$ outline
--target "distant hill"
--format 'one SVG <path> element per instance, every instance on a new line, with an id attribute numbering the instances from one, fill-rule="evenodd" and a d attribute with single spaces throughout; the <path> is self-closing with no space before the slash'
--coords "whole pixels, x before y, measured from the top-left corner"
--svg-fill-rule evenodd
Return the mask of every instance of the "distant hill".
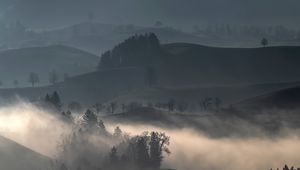
<path id="1" fill-rule="evenodd" d="M 0 137 L 0 169 L 7 170 L 22 170 L 45 169 L 50 168 L 51 163 L 51 159 L 44 156 L 31 150 L 12 141 L 1 136 Z"/>
<path id="2" fill-rule="evenodd" d="M 73 48 L 65 46 L 45 46 L 47 47 L 42 47 L 26 48 L 9 50 L 0 52 L 0 79 L 3 83 L 3 87 L 14 87 L 13 81 L 16 80 L 19 82 L 19 86 L 29 85 L 28 81 L 28 77 L 30 72 L 36 72 L 39 76 L 41 85 L 49 83 L 48 82 L 49 73 L 54 69 L 59 75 L 61 81 L 65 73 L 71 76 L 86 73 L 92 71 L 94 71 L 98 62 L 99 58 L 92 54 Z"/>
<path id="3" fill-rule="evenodd" d="M 201 38 L 192 34 L 188 33 L 169 27 L 145 27 L 133 25 L 118 25 L 108 24 L 93 22 L 81 22 L 83 23 L 76 24 L 62 28 L 40 32 L 36 32 L 31 35 L 24 36 L 26 37 L 20 40 L 20 37 L 11 37 L 11 42 L 2 42 L 3 49 L 6 46 L 15 48 L 26 47 L 32 47 L 50 45 L 56 45 L 58 44 L 70 46 L 90 52 L 96 54 L 100 54 L 109 49 L 130 36 L 137 34 L 141 34 L 145 33 L 152 32 L 158 35 L 163 43 L 182 42 L 199 43 L 203 43 Z"/>

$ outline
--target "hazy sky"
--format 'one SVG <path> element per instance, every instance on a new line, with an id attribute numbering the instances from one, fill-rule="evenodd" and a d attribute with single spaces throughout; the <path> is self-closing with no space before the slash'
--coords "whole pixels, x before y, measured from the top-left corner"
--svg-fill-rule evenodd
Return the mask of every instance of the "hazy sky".
<path id="1" fill-rule="evenodd" d="M 300 18 L 300 0 L 0 0 L 0 6 L 1 13 L 4 13 L 4 19 L 14 20 L 17 19 L 30 26 L 39 27 L 53 27 L 70 24 L 83 21 L 87 19 L 87 12 L 93 11 L 97 20 L 104 23 L 116 23 L 125 24 L 132 23 L 140 25 L 152 25 L 156 20 L 160 20 L 167 25 L 175 26 L 183 28 L 190 27 L 196 24 L 219 24 L 223 23 L 238 24 L 254 24 L 299 26 L 298 22 Z"/>

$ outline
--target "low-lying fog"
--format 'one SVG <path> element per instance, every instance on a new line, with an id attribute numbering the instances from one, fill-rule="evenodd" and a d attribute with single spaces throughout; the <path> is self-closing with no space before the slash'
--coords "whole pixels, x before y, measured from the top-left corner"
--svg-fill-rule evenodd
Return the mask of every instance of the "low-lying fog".
<path id="1" fill-rule="evenodd" d="M 144 131 L 158 131 L 165 132 L 170 138 L 170 145 L 171 155 L 165 155 L 163 166 L 167 168 L 172 168 L 180 170 L 195 170 L 204 169 L 211 170 L 215 169 L 230 170 L 267 170 L 271 168 L 280 168 L 285 164 L 293 165 L 299 168 L 300 164 L 300 137 L 299 133 L 293 130 L 286 130 L 287 134 L 274 137 L 263 136 L 261 135 L 253 137 L 242 137 L 236 136 L 232 137 L 212 138 L 198 130 L 189 128 L 183 129 L 171 129 L 138 124 L 122 124 L 103 122 L 109 131 L 112 131 L 116 126 L 120 126 L 123 132 L 127 132 L 133 135 L 140 134 Z M 71 130 L 71 126 L 58 118 L 51 113 L 42 110 L 31 104 L 21 101 L 19 101 L 14 104 L 0 107 L 0 134 L 6 137 L 47 156 L 55 158 L 57 151 L 57 145 L 62 138 L 62 134 L 68 134 Z"/>

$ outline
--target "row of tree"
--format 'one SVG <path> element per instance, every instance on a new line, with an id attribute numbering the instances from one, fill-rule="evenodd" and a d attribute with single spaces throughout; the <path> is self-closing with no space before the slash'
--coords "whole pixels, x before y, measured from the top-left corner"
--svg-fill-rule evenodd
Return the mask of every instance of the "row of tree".
<path id="1" fill-rule="evenodd" d="M 244 26 L 234 26 L 227 24 L 218 24 L 216 25 L 211 25 L 206 27 L 202 27 L 195 25 L 194 28 L 194 32 L 197 34 L 201 34 L 212 37 L 227 38 L 241 39 L 250 38 L 254 38 L 256 39 L 261 37 L 265 37 L 276 41 L 291 40 L 299 40 L 300 36 L 300 30 L 298 29 L 293 29 L 282 26 L 274 26 L 262 27 L 246 25 Z"/>
<path id="2" fill-rule="evenodd" d="M 31 85 L 33 87 L 40 82 L 40 78 L 38 74 L 34 72 L 30 72 L 28 77 L 28 81 Z M 59 82 L 60 81 L 59 76 L 59 74 L 54 70 L 49 73 L 49 83 L 53 85 Z M 19 81 L 14 79 L 13 84 L 16 88 L 19 87 Z M 70 76 L 66 73 L 63 74 L 63 79 L 64 81 L 68 79 L 69 77 Z M 4 82 L 2 81 L 0 81 L 0 86 L 3 86 L 4 84 Z"/>
<path id="3" fill-rule="evenodd" d="M 175 99 L 170 99 L 169 101 L 163 102 L 149 102 L 145 103 L 132 101 L 133 102 L 125 103 L 119 103 L 115 101 L 107 103 L 97 103 L 91 106 L 92 109 L 95 113 L 100 114 L 106 113 L 111 114 L 118 112 L 122 113 L 135 111 L 141 108 L 146 108 L 144 107 L 150 108 L 167 111 L 170 112 L 178 112 L 182 113 L 186 112 L 205 111 L 219 111 L 222 107 L 222 100 L 216 97 L 215 98 L 209 97 L 207 97 L 202 99 L 195 103 L 179 101 L 173 100 Z M 83 108 L 79 102 L 72 101 L 67 106 L 67 108 L 73 112 L 81 112 Z"/>
<path id="4" fill-rule="evenodd" d="M 282 170 L 300 170 L 300 168 L 296 168 L 293 166 L 290 167 L 290 168 L 286 165 L 285 165 Z M 269 169 L 272 170 L 272 169 L 273 168 Z M 279 170 L 279 168 L 276 169 Z"/>

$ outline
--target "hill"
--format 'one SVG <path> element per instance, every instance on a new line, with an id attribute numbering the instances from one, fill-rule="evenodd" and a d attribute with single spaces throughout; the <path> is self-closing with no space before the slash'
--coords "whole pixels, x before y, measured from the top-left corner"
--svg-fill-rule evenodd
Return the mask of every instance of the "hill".
<path id="1" fill-rule="evenodd" d="M 44 169 L 47 167 L 51 168 L 50 167 L 51 159 L 46 157 L 31 150 L 12 141 L 1 136 L 0 137 L 0 169 L 7 170 L 18 170 L 22 169 L 23 170 Z"/>
<path id="2" fill-rule="evenodd" d="M 297 87 L 293 87 L 281 89 L 273 92 L 262 94 L 264 95 L 259 95 L 239 102 L 234 105 L 236 108 L 243 109 L 253 109 L 257 110 L 272 109 L 287 109 L 285 110 L 294 109 L 299 109 L 300 99 L 300 86 L 295 86 Z"/>
<path id="3" fill-rule="evenodd" d="M 224 48 L 210 47 L 193 44 L 179 43 L 174 44 L 167 44 L 162 46 L 166 54 L 163 56 L 163 65 L 160 69 L 161 76 L 160 81 L 163 84 L 171 85 L 200 84 L 245 84 L 279 82 L 287 82 L 299 80 L 300 74 L 300 70 L 298 66 L 300 63 L 300 47 L 285 46 L 258 48 Z"/>
<path id="4" fill-rule="evenodd" d="M 9 50 L 0 52 L 0 79 L 5 87 L 10 87 L 14 86 L 13 81 L 16 80 L 19 82 L 19 86 L 26 86 L 30 85 L 28 82 L 29 72 L 35 72 L 39 74 L 40 80 L 41 85 L 49 83 L 48 82 L 49 73 L 54 70 L 56 71 L 62 81 L 64 73 L 71 76 L 86 73 L 95 70 L 96 65 L 98 61 L 98 57 L 87 52 L 82 51 L 77 49 L 65 46 L 45 46 L 47 47 L 42 47 L 26 48 Z"/>
<path id="5" fill-rule="evenodd" d="M 13 48 L 32 47 L 50 45 L 55 45 L 59 44 L 69 46 L 91 52 L 91 53 L 98 54 L 102 53 L 130 36 L 137 34 L 141 34 L 145 33 L 152 32 L 158 35 L 163 43 L 180 42 L 203 43 L 202 38 L 201 38 L 190 33 L 185 32 L 169 27 L 148 27 L 132 25 L 133 24 L 123 25 L 109 24 L 94 22 L 84 22 L 65 27 L 41 32 L 35 31 L 37 32 L 22 33 L 26 35 L 16 37 L 13 35 L 7 36 L 5 40 L 0 40 L 0 49 L 9 47 Z"/>
<path id="6" fill-rule="evenodd" d="M 67 104 L 72 101 L 77 101 L 87 105 L 94 104 L 97 102 L 102 102 L 122 94 L 122 93 L 132 91 L 132 90 L 141 88 L 145 86 L 145 69 L 132 67 L 133 68 L 125 68 L 105 70 L 94 72 L 84 74 L 71 77 L 62 82 L 58 83 L 54 85 L 36 87 L 0 89 L 0 99 L 5 99 L 0 102 L 5 102 L 10 101 L 10 99 L 14 100 L 16 96 L 18 96 L 34 101 L 38 100 L 45 97 L 46 93 L 52 93 L 56 91 L 60 94 L 64 103 Z"/>

